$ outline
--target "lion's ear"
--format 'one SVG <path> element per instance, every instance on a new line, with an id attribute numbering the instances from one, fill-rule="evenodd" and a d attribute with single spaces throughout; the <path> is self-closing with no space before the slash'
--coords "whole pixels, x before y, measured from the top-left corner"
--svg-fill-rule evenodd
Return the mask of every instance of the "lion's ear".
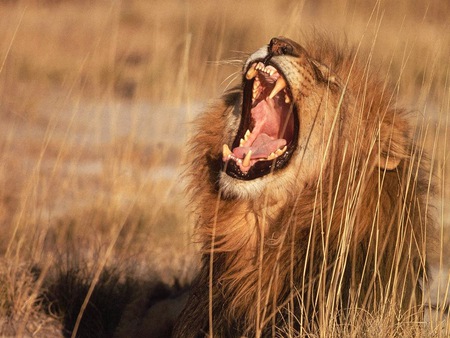
<path id="1" fill-rule="evenodd" d="M 409 144 L 410 144 L 409 137 L 409 124 L 405 119 L 398 115 L 397 115 L 394 121 L 382 121 L 381 123 L 380 130 L 374 151 L 376 157 L 375 162 L 380 169 L 393 170 L 397 168 L 403 159 L 408 158 Z"/>
<path id="2" fill-rule="evenodd" d="M 311 63 L 316 74 L 317 78 L 326 83 L 340 87 L 342 86 L 341 81 L 338 76 L 331 71 L 327 66 L 313 59 L 310 59 Z"/>
<path id="3" fill-rule="evenodd" d="M 393 157 L 392 155 L 390 156 L 386 156 L 382 154 L 379 156 L 378 163 L 378 167 L 381 169 L 389 170 L 393 170 L 397 168 L 401 161 L 401 159 Z"/>

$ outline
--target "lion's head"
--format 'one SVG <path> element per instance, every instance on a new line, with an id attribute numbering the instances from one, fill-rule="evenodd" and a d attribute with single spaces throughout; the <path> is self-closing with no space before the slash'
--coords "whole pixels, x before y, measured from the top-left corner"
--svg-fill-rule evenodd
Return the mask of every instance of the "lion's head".
<path id="1" fill-rule="evenodd" d="M 378 136 L 364 134 L 375 119 L 362 115 L 357 123 L 354 118 L 348 118 L 344 114 L 357 114 L 360 105 L 352 94 L 347 93 L 348 78 L 352 76 L 351 72 L 342 80 L 332 67 L 337 65 L 326 64 L 309 55 L 307 51 L 297 43 L 287 38 L 278 37 L 272 39 L 268 45 L 259 49 L 247 59 L 243 68 L 242 93 L 239 105 L 235 106 L 233 114 L 229 115 L 224 133 L 225 141 L 222 148 L 222 173 L 219 182 L 225 195 L 245 198 L 259 195 L 267 189 L 275 194 L 281 185 L 295 187 L 297 193 L 298 189 L 317 177 L 329 159 L 327 156 L 339 137 L 346 138 L 347 151 L 354 151 L 356 146 L 362 149 L 353 133 L 358 129 L 362 131 L 358 136 L 378 138 L 378 142 L 374 142 L 370 145 L 365 144 L 366 149 L 371 149 L 363 155 L 377 157 L 376 165 L 380 168 L 391 170 L 396 168 L 401 158 L 405 157 L 404 138 L 408 137 L 406 128 L 397 123 L 400 131 L 393 129 L 393 121 L 384 120 L 385 111 L 379 110 Z M 388 144 L 389 134 L 393 131 L 399 133 L 396 144 Z M 348 106 L 354 111 L 348 113 Z M 375 98 L 385 102 L 385 98 Z M 280 179 L 287 182 L 280 184 Z"/>

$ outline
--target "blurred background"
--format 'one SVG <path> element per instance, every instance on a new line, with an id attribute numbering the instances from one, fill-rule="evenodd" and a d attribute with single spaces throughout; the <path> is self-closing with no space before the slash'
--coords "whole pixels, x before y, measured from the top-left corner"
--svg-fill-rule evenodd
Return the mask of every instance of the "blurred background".
<path id="1" fill-rule="evenodd" d="M 243 58 L 279 34 L 300 42 L 316 30 L 358 47 L 368 56 L 364 61 L 373 65 L 394 84 L 398 100 L 404 106 L 419 113 L 438 188 L 436 214 L 442 237 L 440 252 L 443 259 L 448 255 L 450 207 L 449 119 L 450 101 L 450 2 L 446 0 L 385 0 L 224 1 L 138 0 L 0 0 L 0 335 L 58 336 L 71 331 L 86 295 L 95 303 L 87 304 L 86 311 L 97 311 L 95 322 L 89 324 L 94 336 L 112 336 L 127 303 L 157 280 L 180 288 L 191 279 L 198 261 L 196 244 L 192 242 L 193 226 L 183 182 L 183 164 L 190 159 L 184 144 L 192 131 L 191 120 L 206 106 L 239 81 Z"/>

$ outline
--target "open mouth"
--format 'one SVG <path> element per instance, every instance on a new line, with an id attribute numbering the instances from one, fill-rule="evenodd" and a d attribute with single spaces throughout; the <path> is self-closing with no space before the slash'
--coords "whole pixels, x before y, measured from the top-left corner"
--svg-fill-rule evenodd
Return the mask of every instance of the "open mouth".
<path id="1" fill-rule="evenodd" d="M 281 71 L 274 64 L 264 65 L 261 61 L 252 62 L 245 73 L 244 79 L 242 117 L 238 132 L 230 149 L 227 143 L 223 145 L 222 159 L 225 172 L 232 177 L 244 180 L 251 180 L 266 175 L 287 165 L 297 144 L 298 134 L 298 119 L 291 91 L 287 82 Z"/>

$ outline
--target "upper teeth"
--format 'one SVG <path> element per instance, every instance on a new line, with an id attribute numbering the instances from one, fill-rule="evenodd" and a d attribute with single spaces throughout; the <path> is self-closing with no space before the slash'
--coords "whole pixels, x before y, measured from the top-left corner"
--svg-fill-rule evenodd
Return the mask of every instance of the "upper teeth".
<path id="1" fill-rule="evenodd" d="M 247 129 L 246 133 L 244 134 L 244 138 L 241 138 L 240 141 L 240 147 L 244 146 L 246 141 L 248 140 L 250 135 L 251 135 L 251 132 Z"/>
<path id="2" fill-rule="evenodd" d="M 256 64 L 254 63 L 247 72 L 246 74 L 246 78 L 249 80 L 253 78 L 257 75 Z"/>
<path id="3" fill-rule="evenodd" d="M 247 129 L 247 130 L 244 136 L 244 140 L 247 141 L 251 133 L 250 130 Z"/>
<path id="4" fill-rule="evenodd" d="M 258 94 L 258 90 L 260 86 L 260 82 L 259 82 L 258 78 L 256 78 L 253 84 L 252 93 L 252 99 L 255 100 L 257 98 Z"/>
<path id="5" fill-rule="evenodd" d="M 277 71 L 274 67 L 269 65 L 267 66 L 265 66 L 262 62 L 258 62 L 254 68 L 254 63 L 247 72 L 246 76 L 248 80 L 249 79 L 252 77 L 249 78 L 249 73 L 252 74 L 254 70 L 259 70 L 264 72 L 270 75 L 271 76 L 273 76 Z"/>
<path id="6" fill-rule="evenodd" d="M 266 66 L 261 62 L 253 63 L 248 70 L 245 75 L 248 80 L 254 79 L 252 91 L 252 103 L 257 99 L 260 93 L 260 80 L 256 76 L 259 71 L 263 72 L 271 76 L 271 77 L 278 72 L 274 67 L 270 65 Z M 269 98 L 273 99 L 280 91 L 286 88 L 286 83 L 285 79 L 280 75 L 277 79 L 275 84 L 270 94 L 269 93 Z M 284 91 L 285 95 L 284 99 L 285 103 L 290 103 L 290 99 L 285 89 Z"/>
<path id="7" fill-rule="evenodd" d="M 285 99 L 285 103 L 288 103 L 286 104 L 290 103 L 290 99 L 288 94 L 287 93 L 286 89 L 284 89 Z"/>
<path id="8" fill-rule="evenodd" d="M 283 89 L 286 87 L 286 82 L 283 77 L 280 76 L 277 80 L 273 89 L 269 96 L 272 99 Z"/>

